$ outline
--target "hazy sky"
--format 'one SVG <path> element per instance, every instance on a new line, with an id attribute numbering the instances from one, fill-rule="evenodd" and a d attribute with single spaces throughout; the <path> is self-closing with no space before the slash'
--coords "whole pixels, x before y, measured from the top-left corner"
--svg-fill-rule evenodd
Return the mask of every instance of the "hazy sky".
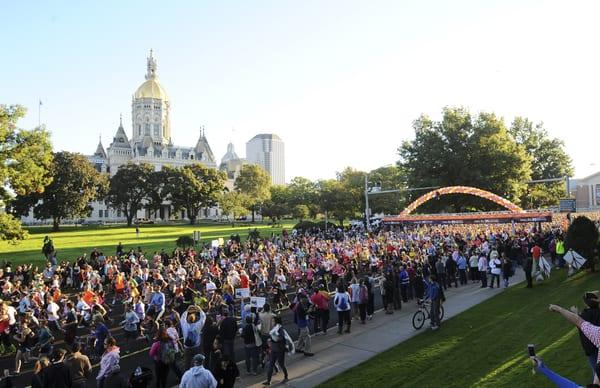
<path id="1" fill-rule="evenodd" d="M 444 105 L 462 105 L 474 111 L 494 111 L 508 122 L 518 114 L 544 123 L 553 135 L 564 139 L 575 166 L 577 178 L 600 170 L 598 109 L 600 84 L 599 1 L 364 1 L 271 1 L 108 1 L 4 2 L 0 27 L 3 44 L 0 66 L 0 103 L 26 105 L 30 113 L 19 125 L 28 128 L 38 125 L 37 100 L 43 100 L 41 119 L 52 132 L 54 148 L 92 154 L 100 133 L 105 147 L 111 142 L 122 112 L 127 133 L 131 135 L 131 96 L 144 80 L 148 50 L 153 47 L 158 64 L 158 75 L 171 100 L 173 143 L 193 147 L 198 137 L 200 124 L 205 126 L 209 142 L 219 162 L 231 140 L 240 156 L 245 154 L 245 142 L 259 132 L 277 133 L 286 143 L 286 180 L 296 176 L 330 178 L 346 166 L 367 170 L 396 162 L 400 142 L 413 136 L 411 122 L 424 112 L 437 120 Z"/>

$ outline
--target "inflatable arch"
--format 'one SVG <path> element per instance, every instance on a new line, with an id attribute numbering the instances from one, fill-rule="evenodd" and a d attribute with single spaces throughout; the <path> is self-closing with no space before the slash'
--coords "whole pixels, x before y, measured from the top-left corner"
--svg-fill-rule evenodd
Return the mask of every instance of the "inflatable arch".
<path id="1" fill-rule="evenodd" d="M 399 215 L 409 215 L 417 208 L 424 203 L 441 195 L 454 194 L 467 194 L 477 196 L 494 202 L 512 212 L 522 212 L 523 209 L 506 199 L 490 192 L 473 187 L 463 186 L 450 186 L 434 190 L 423 195 L 406 207 Z"/>

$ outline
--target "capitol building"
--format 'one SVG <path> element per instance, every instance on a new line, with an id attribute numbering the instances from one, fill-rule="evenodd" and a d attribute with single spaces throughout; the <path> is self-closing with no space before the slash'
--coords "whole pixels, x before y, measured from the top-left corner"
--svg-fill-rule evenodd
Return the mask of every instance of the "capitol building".
<path id="1" fill-rule="evenodd" d="M 283 173 L 283 143 L 277 135 L 273 135 L 281 144 L 272 151 L 270 141 L 257 148 L 253 148 L 252 156 L 247 160 L 238 156 L 232 143 L 228 144 L 227 151 L 218 165 L 202 127 L 195 145 L 191 146 L 174 145 L 171 138 L 170 101 L 168 95 L 158 79 L 157 64 L 151 49 L 147 62 L 145 81 L 140 85 L 132 96 L 131 109 L 131 138 L 127 135 L 121 118 L 118 127 L 110 145 L 105 149 L 100 138 L 94 154 L 86 156 L 99 172 L 106 173 L 111 177 L 116 174 L 120 166 L 130 163 L 140 164 L 145 163 L 152 165 L 157 172 L 164 166 L 177 167 L 196 163 L 200 163 L 209 168 L 217 168 L 226 173 L 227 179 L 225 186 L 231 190 L 243 164 L 250 163 L 261 165 L 271 176 L 274 184 L 285 184 Z M 127 219 L 121 211 L 110 207 L 105 201 L 98 201 L 90 204 L 92 210 L 85 222 L 123 222 Z M 165 202 L 159 211 L 153 212 L 143 209 L 138 212 L 136 219 L 144 218 L 159 221 L 188 219 L 185 209 L 176 213 L 169 202 Z M 219 207 L 204 208 L 196 218 L 219 218 L 221 215 Z M 40 223 L 33 216 L 33 211 L 21 219 L 24 223 L 31 224 Z M 258 137 L 268 135 L 255 136 L 248 144 L 252 143 Z M 271 163 L 274 154 L 277 162 Z M 271 168 L 272 164 L 278 168 Z"/>
<path id="2" fill-rule="evenodd" d="M 184 146 L 174 145 L 171 138 L 170 103 L 168 95 L 158 79 L 157 64 L 151 49 L 147 62 L 145 80 L 133 94 L 131 106 L 132 117 L 131 128 L 131 138 L 128 137 L 121 120 L 111 143 L 105 150 L 100 140 L 94 155 L 87 156 L 97 170 L 113 176 L 122 165 L 129 163 L 146 163 L 152 165 L 158 171 L 164 166 L 178 167 L 195 163 L 199 163 L 211 168 L 220 168 L 227 173 L 227 186 L 231 189 L 244 160 L 238 157 L 230 142 L 227 152 L 220 165 L 217 165 L 214 155 L 202 128 L 195 146 Z M 120 211 L 111 208 L 104 202 L 91 203 L 93 210 L 87 220 L 94 221 L 124 221 L 125 217 Z M 176 215 L 169 204 L 165 203 L 159 212 L 152 213 L 144 209 L 138 212 L 137 218 L 164 220 L 177 219 L 187 219 L 185 210 Z M 221 215 L 216 207 L 203 210 L 198 218 L 215 218 Z"/>

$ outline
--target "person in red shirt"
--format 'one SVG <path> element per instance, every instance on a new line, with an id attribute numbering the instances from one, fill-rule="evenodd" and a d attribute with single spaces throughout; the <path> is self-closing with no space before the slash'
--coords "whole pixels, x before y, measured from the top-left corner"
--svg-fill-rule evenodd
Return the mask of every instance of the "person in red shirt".
<path id="1" fill-rule="evenodd" d="M 536 242 L 534 246 L 531 250 L 531 252 L 533 260 L 532 274 L 534 277 L 538 270 L 539 260 L 541 256 L 542 252 L 542 250 Z"/>
<path id="2" fill-rule="evenodd" d="M 249 284 L 250 280 L 248 276 L 244 270 L 242 270 L 240 274 L 240 288 L 249 288 Z"/>
<path id="3" fill-rule="evenodd" d="M 311 303 L 315 306 L 315 310 L 316 316 L 314 320 L 314 331 L 315 335 L 319 335 L 320 331 L 321 333 L 326 334 L 329 321 L 329 303 L 330 297 L 323 284 L 320 284 L 318 290 L 310 297 Z"/>

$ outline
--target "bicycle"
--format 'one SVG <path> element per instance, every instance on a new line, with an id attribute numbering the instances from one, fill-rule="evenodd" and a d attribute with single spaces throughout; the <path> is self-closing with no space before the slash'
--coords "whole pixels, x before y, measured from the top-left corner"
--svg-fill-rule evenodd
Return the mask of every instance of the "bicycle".
<path id="1" fill-rule="evenodd" d="M 414 313 L 412 320 L 413 327 L 417 330 L 422 328 L 426 320 L 431 318 L 430 317 L 431 301 L 427 300 L 418 300 L 419 309 Z M 444 308 L 442 304 L 440 304 L 439 320 L 441 322 L 444 316 Z"/>

